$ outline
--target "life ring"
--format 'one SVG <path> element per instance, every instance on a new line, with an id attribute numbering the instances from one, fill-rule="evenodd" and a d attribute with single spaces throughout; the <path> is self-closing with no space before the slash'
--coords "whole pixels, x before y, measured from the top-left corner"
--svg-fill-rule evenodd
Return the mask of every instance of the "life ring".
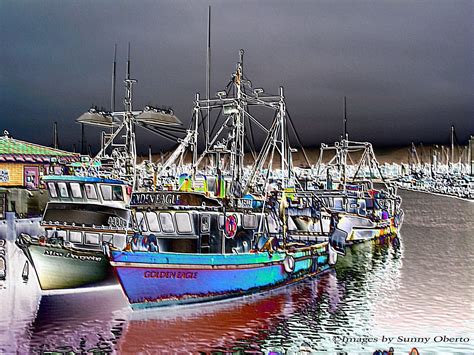
<path id="1" fill-rule="evenodd" d="M 225 222 L 225 233 L 228 238 L 233 238 L 235 235 L 237 231 L 237 219 L 235 215 L 228 215 Z"/>
<path id="2" fill-rule="evenodd" d="M 338 255 L 336 251 L 329 245 L 328 248 L 328 264 L 332 266 L 336 264 L 337 263 Z"/>
<path id="3" fill-rule="evenodd" d="M 295 262 L 294 258 L 290 255 L 287 255 L 284 260 L 283 263 L 284 268 L 287 273 L 289 274 L 293 273 L 293 272 L 295 268 Z"/>

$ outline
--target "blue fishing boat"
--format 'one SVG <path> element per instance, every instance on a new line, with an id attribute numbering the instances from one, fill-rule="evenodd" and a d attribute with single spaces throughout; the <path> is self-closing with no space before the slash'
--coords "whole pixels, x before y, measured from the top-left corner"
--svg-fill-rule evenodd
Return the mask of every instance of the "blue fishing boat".
<path id="1" fill-rule="evenodd" d="M 305 277 L 315 275 L 324 271 L 330 267 L 328 260 L 328 243 L 322 243 L 303 248 L 295 248 L 293 252 L 289 250 L 267 251 L 254 251 L 250 253 L 236 254 L 213 254 L 116 251 L 111 251 L 112 264 L 115 268 L 123 289 L 130 303 L 133 308 L 142 308 L 209 301 L 238 296 L 266 290 L 298 281 Z"/>

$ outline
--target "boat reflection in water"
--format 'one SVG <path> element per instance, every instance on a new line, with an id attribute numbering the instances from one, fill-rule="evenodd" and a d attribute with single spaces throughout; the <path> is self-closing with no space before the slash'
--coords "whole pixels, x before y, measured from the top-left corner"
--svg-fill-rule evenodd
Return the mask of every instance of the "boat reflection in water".
<path id="1" fill-rule="evenodd" d="M 315 278 L 307 280 L 301 283 L 264 293 L 246 297 L 231 301 L 218 302 L 210 304 L 185 307 L 174 307 L 155 310 L 142 310 L 129 313 L 130 318 L 125 329 L 123 338 L 118 347 L 119 353 L 144 352 L 148 351 L 157 352 L 168 351 L 179 352 L 202 352 L 221 351 L 225 352 L 241 350 L 252 351 L 270 351 L 283 350 L 294 341 L 292 349 L 296 351 L 309 348 L 311 343 L 303 337 L 291 340 L 291 335 L 287 338 L 281 338 L 281 343 L 265 344 L 269 335 L 283 329 L 288 333 L 290 328 L 289 320 L 296 314 L 304 312 L 304 308 L 310 304 L 317 305 L 321 299 L 329 300 L 332 305 L 331 309 L 336 310 L 338 302 L 342 296 L 338 294 L 336 276 L 333 270 Z"/>
<path id="2" fill-rule="evenodd" d="M 118 288 L 97 287 L 93 292 L 87 292 L 42 296 L 36 315 L 36 319 L 31 323 L 31 335 L 29 344 L 24 344 L 19 347 L 19 352 L 32 353 L 54 351 L 62 353 L 72 352 L 77 353 L 85 353 L 97 351 L 111 352 L 116 348 L 117 339 L 121 336 L 126 314 L 128 310 L 126 301 Z"/>

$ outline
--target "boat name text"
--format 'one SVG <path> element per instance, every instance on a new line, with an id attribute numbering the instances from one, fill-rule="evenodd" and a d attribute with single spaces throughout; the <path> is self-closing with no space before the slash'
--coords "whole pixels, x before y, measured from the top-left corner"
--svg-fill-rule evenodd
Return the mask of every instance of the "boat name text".
<path id="1" fill-rule="evenodd" d="M 157 205 L 172 206 L 176 204 L 178 200 L 178 194 L 151 193 L 136 193 L 132 195 L 130 205 Z"/>
<path id="2" fill-rule="evenodd" d="M 177 271 L 179 272 L 173 271 L 145 271 L 144 274 L 144 278 L 150 278 L 171 279 L 197 279 L 197 272 L 183 272 Z"/>
<path id="3" fill-rule="evenodd" d="M 100 262 L 102 258 L 90 255 L 77 255 L 70 252 L 64 253 L 52 250 L 44 250 L 44 255 L 48 256 L 57 257 L 61 257 L 79 260 L 82 261 L 91 261 Z"/>

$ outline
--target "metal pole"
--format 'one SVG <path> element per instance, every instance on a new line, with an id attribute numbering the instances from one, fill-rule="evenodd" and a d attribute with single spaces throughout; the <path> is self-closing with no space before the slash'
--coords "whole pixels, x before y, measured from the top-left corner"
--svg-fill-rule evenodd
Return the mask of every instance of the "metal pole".
<path id="1" fill-rule="evenodd" d="M 112 72 L 112 81 L 111 100 L 111 111 L 114 112 L 115 110 L 115 101 L 116 81 L 116 60 L 117 44 L 115 44 L 114 47 L 114 58 Z"/>
<path id="2" fill-rule="evenodd" d="M 280 110 L 279 114 L 280 118 L 280 128 L 281 150 L 281 162 L 282 184 L 283 189 L 287 187 L 286 174 L 286 169 L 287 165 L 286 162 L 287 156 L 286 135 L 285 116 L 284 93 L 284 89 L 281 85 L 279 89 L 280 99 L 279 106 Z"/>
<path id="3" fill-rule="evenodd" d="M 344 106 L 344 111 L 343 128 L 343 139 L 348 139 L 347 126 L 347 109 L 346 96 L 344 96 L 344 102 L 343 100 Z"/>
<path id="4" fill-rule="evenodd" d="M 210 83 L 211 51 L 211 44 L 210 46 L 211 40 L 211 5 L 208 8 L 208 17 L 207 38 L 207 42 L 206 65 L 206 99 L 209 100 L 210 96 Z M 207 151 L 209 145 L 210 125 L 210 109 L 209 104 L 207 110 L 207 115 L 205 129 L 206 134 L 205 135 L 205 148 Z"/>

